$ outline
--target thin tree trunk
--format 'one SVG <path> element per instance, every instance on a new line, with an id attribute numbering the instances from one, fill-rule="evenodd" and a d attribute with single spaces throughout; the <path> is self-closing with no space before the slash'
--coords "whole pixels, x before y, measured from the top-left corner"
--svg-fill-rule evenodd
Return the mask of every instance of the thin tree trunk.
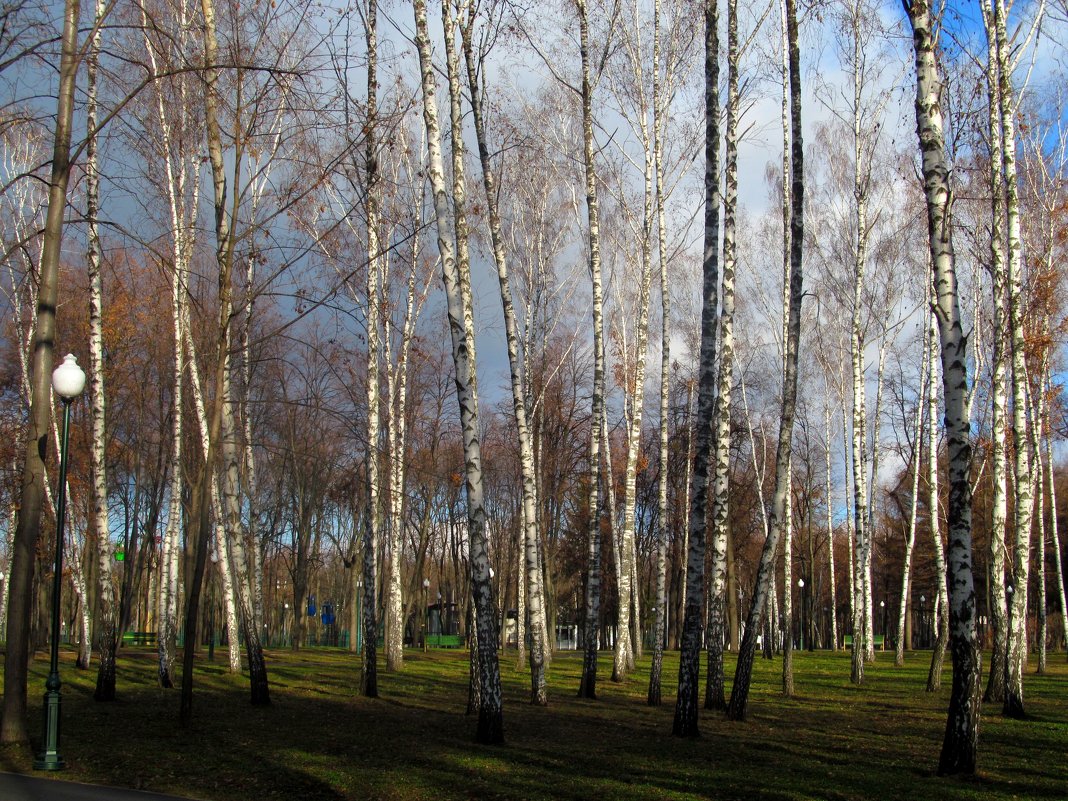
<path id="1" fill-rule="evenodd" d="M 361 695 L 371 698 L 378 697 L 377 674 L 377 576 L 376 565 L 380 523 L 379 478 L 379 329 L 378 318 L 379 296 L 378 277 L 379 273 L 378 208 L 379 202 L 377 144 L 377 0 L 369 0 L 365 20 L 367 52 L 367 120 L 365 128 L 365 167 L 367 186 L 365 205 L 368 255 L 367 280 L 367 452 L 366 465 L 367 499 L 363 539 L 363 615 L 364 641 L 360 687 Z"/>
<path id="2" fill-rule="evenodd" d="M 791 263 L 788 326 L 788 335 L 785 344 L 785 367 L 780 426 L 776 458 L 776 491 L 773 499 L 770 534 L 764 544 L 755 582 L 752 606 L 739 652 L 732 692 L 726 716 L 733 720 L 744 720 L 747 714 L 753 662 L 761 614 L 774 569 L 777 541 L 782 534 L 789 497 L 789 468 L 792 450 L 792 435 L 796 406 L 798 350 L 801 330 L 802 280 L 804 182 L 801 100 L 800 59 L 798 41 L 798 24 L 795 0 L 785 0 L 789 51 L 789 73 L 791 116 L 791 213 L 790 218 L 791 240 L 790 259 Z"/>
<path id="3" fill-rule="evenodd" d="M 1034 503 L 1034 483 L 1027 422 L 1028 399 L 1026 345 L 1024 328 L 1023 269 L 1016 161 L 1015 110 L 1009 63 L 1010 55 L 1006 31 L 1006 12 L 1003 0 L 995 0 L 994 15 L 999 86 L 998 101 L 1001 117 L 1002 145 L 1000 157 L 1005 193 L 1005 207 L 1008 250 L 1007 279 L 1011 383 L 1013 392 L 1012 421 L 1014 448 L 1015 497 L 1014 520 L 1016 536 L 1012 574 L 1015 591 L 1012 596 L 1009 613 L 1006 689 L 1003 712 L 1010 717 L 1024 717 L 1023 678 L 1027 653 L 1027 605 L 1029 585 L 1030 544 Z"/>
<path id="4" fill-rule="evenodd" d="M 528 411 L 524 391 L 524 377 L 519 356 L 519 335 L 501 228 L 497 188 L 486 137 L 482 98 L 485 87 L 479 83 L 472 45 L 473 21 L 470 17 L 463 30 L 463 47 L 479 154 L 488 209 L 492 247 L 498 275 L 505 325 L 513 404 L 519 448 L 522 485 L 522 574 L 518 582 L 520 594 L 529 606 L 531 648 L 529 656 L 531 673 L 531 704 L 545 706 L 548 702 L 545 668 L 546 664 L 545 613 L 538 556 L 537 478 L 532 440 L 527 418 Z M 526 622 L 521 608 L 519 612 L 518 646 L 521 654 L 525 644 L 522 623 Z"/>
<path id="5" fill-rule="evenodd" d="M 833 511 L 831 500 L 832 496 L 831 424 L 831 407 L 829 402 L 825 409 L 825 472 L 826 500 L 828 543 L 828 565 L 829 575 L 831 642 L 830 646 L 831 650 L 837 650 L 839 641 L 837 621 L 837 597 L 834 555 L 834 534 Z"/>
<path id="6" fill-rule="evenodd" d="M 998 155 L 1002 148 L 996 36 L 993 32 L 992 12 L 987 2 L 979 4 L 983 12 L 988 42 L 988 60 L 986 70 L 990 148 L 991 155 L 989 180 L 991 199 L 990 262 L 993 298 L 993 351 L 991 393 L 991 526 L 988 574 L 991 619 L 993 626 L 992 655 L 983 701 L 1004 703 L 1008 647 L 1008 613 L 1005 587 L 1007 502 L 1006 425 L 1006 361 L 1005 344 L 1008 338 L 1006 314 L 1007 300 L 1007 279 L 1003 240 L 1004 190 L 1003 175 Z"/>
<path id="7" fill-rule="evenodd" d="M 101 33 L 100 28 L 108 9 L 107 0 L 97 0 L 87 62 L 87 126 L 88 132 L 86 170 L 86 214 L 88 225 L 88 243 L 87 262 L 90 287 L 89 308 L 89 381 L 92 435 L 90 458 L 92 491 L 90 504 L 98 573 L 99 601 L 96 638 L 100 656 L 94 699 L 98 701 L 115 700 L 117 630 L 116 625 L 117 600 L 112 575 L 106 468 L 105 388 L 103 354 L 103 305 L 101 251 L 97 218 L 99 207 L 99 180 L 97 150 L 97 86 Z"/>
<path id="8" fill-rule="evenodd" d="M 913 419 L 913 428 L 915 440 L 912 457 L 913 469 L 908 526 L 906 536 L 897 632 L 897 642 L 895 652 L 895 666 L 903 666 L 906 647 L 911 651 L 911 642 L 909 642 L 907 622 L 911 596 L 911 563 L 915 540 L 917 518 L 919 479 L 922 457 L 922 442 L 923 408 L 925 394 L 928 390 L 928 372 L 931 368 L 933 350 L 924 344 L 921 359 L 921 368 L 916 407 Z M 925 282 L 926 314 L 930 314 L 930 300 L 929 283 Z M 931 417 L 929 424 L 933 429 L 935 420 Z M 923 330 L 929 331 L 931 326 L 928 322 Z M 932 381 L 929 389 L 935 388 Z"/>
<path id="9" fill-rule="evenodd" d="M 945 733 L 938 769 L 939 774 L 974 774 L 976 766 L 981 662 L 976 637 L 976 602 L 972 565 L 969 419 L 967 413 L 966 343 L 961 324 L 951 231 L 949 167 L 945 151 L 944 129 L 940 99 L 942 85 L 935 58 L 930 8 L 926 0 L 904 0 L 912 29 L 916 71 L 916 115 L 928 218 L 928 236 L 935 283 L 935 310 L 940 336 L 949 472 L 949 504 L 948 508 L 950 607 L 953 662 L 953 683 Z"/>
<path id="10" fill-rule="evenodd" d="M 1068 605 L 1066 601 L 1065 585 L 1062 567 L 1061 547 L 1059 533 L 1056 489 L 1053 472 L 1053 457 L 1052 432 L 1048 418 L 1044 426 L 1046 434 L 1046 458 L 1050 467 L 1049 478 L 1049 488 L 1051 515 L 1050 526 L 1050 534 L 1054 559 L 1053 563 L 1056 576 L 1061 623 L 1062 640 L 1068 653 Z M 1047 376 L 1047 391 L 1051 388 L 1049 382 L 1051 376 Z M 1046 410 L 1047 418 L 1050 412 L 1048 404 Z"/>

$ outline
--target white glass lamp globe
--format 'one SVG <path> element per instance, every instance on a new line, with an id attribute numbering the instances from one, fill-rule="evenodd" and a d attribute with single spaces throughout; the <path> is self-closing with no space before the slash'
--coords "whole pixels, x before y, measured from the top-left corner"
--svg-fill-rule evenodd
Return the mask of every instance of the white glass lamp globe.
<path id="1" fill-rule="evenodd" d="M 52 385 L 55 392 L 65 400 L 71 400 L 79 396 L 83 392 L 86 381 L 86 374 L 77 363 L 77 359 L 72 353 L 64 357 L 63 363 L 52 372 Z"/>

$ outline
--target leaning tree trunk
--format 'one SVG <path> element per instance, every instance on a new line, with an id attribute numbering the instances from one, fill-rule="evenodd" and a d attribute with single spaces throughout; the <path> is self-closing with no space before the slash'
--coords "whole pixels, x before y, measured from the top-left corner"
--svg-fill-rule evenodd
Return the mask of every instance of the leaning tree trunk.
<path id="1" fill-rule="evenodd" d="M 753 593 L 753 604 L 748 615 L 746 628 L 739 651 L 733 687 L 727 711 L 728 719 L 743 720 L 747 715 L 753 662 L 762 612 L 774 574 L 775 557 L 790 500 L 788 493 L 793 429 L 796 407 L 798 350 L 801 330 L 802 279 L 804 182 L 801 106 L 801 89 L 796 0 L 785 0 L 788 45 L 791 118 L 791 205 L 790 224 L 791 236 L 790 259 L 791 264 L 787 338 L 784 345 L 785 369 L 781 410 L 781 421 L 776 456 L 776 488 L 771 511 L 770 532 L 763 546 Z"/>
<path id="2" fill-rule="evenodd" d="M 477 741 L 483 743 L 503 742 L 503 716 L 497 646 L 496 621 L 486 537 L 486 515 L 484 507 L 477 399 L 474 393 L 476 371 L 468 341 L 473 334 L 469 322 L 473 314 L 461 288 L 470 265 L 457 263 L 454 250 L 455 230 L 450 220 L 437 111 L 436 90 L 427 26 L 425 0 L 415 0 L 414 5 L 417 50 L 419 55 L 424 117 L 429 155 L 429 177 L 433 195 L 439 250 L 447 299 L 449 326 L 452 340 L 457 397 L 459 405 L 462 431 L 468 511 L 469 560 L 478 644 L 478 657 L 480 677 L 480 702 Z"/>
<path id="3" fill-rule="evenodd" d="M 27 429 L 18 519 L 8 577 L 10 583 L 4 673 L 3 705 L 0 714 L 0 743 L 26 743 L 29 739 L 27 720 L 27 676 L 34 562 L 40 532 L 46 477 L 44 461 L 51 422 L 51 378 L 55 337 L 59 266 L 70 164 L 70 140 L 76 76 L 79 59 L 77 37 L 79 10 L 79 0 L 65 0 L 56 119 L 41 263 L 33 353 L 31 402 Z"/>
<path id="4" fill-rule="evenodd" d="M 718 0 L 705 0 L 705 96 L 705 170 L 704 181 L 705 203 L 701 328 L 699 364 L 698 399 L 693 463 L 689 489 L 689 516 L 685 602 L 677 697 L 673 725 L 674 736 L 698 737 L 699 660 L 701 651 L 709 472 L 715 404 L 716 358 L 716 339 L 719 273 L 720 187 L 719 174 L 719 23 Z"/>
<path id="5" fill-rule="evenodd" d="M 726 709 L 724 662 L 724 651 L 727 640 L 727 581 L 729 522 L 731 426 L 731 401 L 734 355 L 733 325 L 734 321 L 738 174 L 738 122 L 740 99 L 738 68 L 739 52 L 737 17 L 737 0 L 727 0 L 727 33 L 728 92 L 725 123 L 725 179 L 723 205 L 723 238 L 721 300 L 719 324 L 719 365 L 715 405 L 713 438 L 714 468 L 712 502 L 711 567 L 709 605 L 708 657 L 705 702 L 705 709 Z"/>
<path id="6" fill-rule="evenodd" d="M 463 30 L 463 47 L 474 122 L 488 210 L 492 248 L 498 275 L 504 316 L 514 413 L 516 422 L 522 483 L 522 538 L 524 575 L 519 581 L 521 591 L 525 580 L 526 600 L 529 610 L 531 647 L 529 657 L 531 673 L 531 704 L 543 706 L 548 703 L 545 669 L 547 645 L 545 639 L 544 609 L 538 554 L 537 478 L 531 434 L 528 424 L 523 372 L 519 356 L 519 335 L 501 227 L 497 187 L 486 136 L 482 104 L 483 85 L 479 82 L 472 46 L 472 24 L 470 20 Z M 526 644 L 520 628 L 517 644 L 521 650 Z M 520 610 L 519 623 L 525 622 Z"/>
<path id="7" fill-rule="evenodd" d="M 927 210 L 929 246 L 935 285 L 935 309 L 940 335 L 949 473 L 949 503 L 948 507 L 950 607 L 953 662 L 953 681 L 945 733 L 938 768 L 940 774 L 971 774 L 975 772 L 978 731 L 981 657 L 976 642 L 976 597 L 972 570 L 970 458 L 971 454 L 967 400 L 966 342 L 961 323 L 952 239 L 950 171 L 946 155 L 941 100 L 942 84 L 935 57 L 929 0 L 904 0 L 912 29 L 916 71 L 916 114 Z"/>

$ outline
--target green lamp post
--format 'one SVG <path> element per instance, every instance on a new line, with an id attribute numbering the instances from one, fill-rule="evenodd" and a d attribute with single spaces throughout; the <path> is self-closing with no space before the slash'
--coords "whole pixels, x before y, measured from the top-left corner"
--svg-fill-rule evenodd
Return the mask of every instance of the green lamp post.
<path id="1" fill-rule="evenodd" d="M 61 365 L 52 372 L 52 384 L 55 394 L 59 396 L 63 404 L 63 424 L 60 453 L 60 462 L 56 519 L 55 555 L 52 595 L 51 646 L 50 672 L 46 681 L 46 691 L 44 697 L 44 713 L 45 735 L 44 748 L 34 761 L 33 769 L 54 771 L 65 769 L 65 762 L 59 752 L 61 699 L 58 666 L 60 616 L 67 467 L 67 454 L 68 448 L 71 404 L 84 390 L 86 377 L 73 354 L 68 354 Z"/>

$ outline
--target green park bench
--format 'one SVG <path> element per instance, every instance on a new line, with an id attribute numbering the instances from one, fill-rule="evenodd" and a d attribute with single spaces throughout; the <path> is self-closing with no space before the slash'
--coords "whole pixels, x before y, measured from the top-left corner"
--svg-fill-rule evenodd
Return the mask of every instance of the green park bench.
<path id="1" fill-rule="evenodd" d="M 155 646 L 157 643 L 158 632 L 148 632 L 128 631 L 123 633 L 122 640 L 123 646 L 135 645 L 136 646 Z"/>
<path id="2" fill-rule="evenodd" d="M 880 650 L 885 650 L 885 635 L 874 635 L 873 638 L 874 644 L 874 648 Z M 844 635 L 844 644 L 847 649 L 851 649 L 853 644 L 853 639 L 852 635 Z"/>
<path id="3" fill-rule="evenodd" d="M 459 648 L 463 646 L 463 641 L 460 635 L 454 634 L 431 634 L 427 635 L 426 642 L 429 647 L 442 648 Z"/>

